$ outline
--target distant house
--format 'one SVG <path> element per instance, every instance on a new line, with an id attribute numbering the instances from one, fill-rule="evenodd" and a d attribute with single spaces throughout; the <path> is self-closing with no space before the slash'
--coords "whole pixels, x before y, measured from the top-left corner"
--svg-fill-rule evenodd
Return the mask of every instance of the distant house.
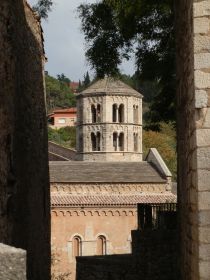
<path id="1" fill-rule="evenodd" d="M 69 85 L 70 89 L 74 92 L 72 93 L 77 93 L 79 86 L 79 82 L 70 82 Z"/>
<path id="2" fill-rule="evenodd" d="M 60 109 L 56 110 L 52 113 L 48 115 L 48 122 L 50 127 L 53 128 L 59 128 L 67 126 L 74 126 L 76 125 L 77 113 L 77 109 L 75 108 L 69 108 L 67 109 Z"/>

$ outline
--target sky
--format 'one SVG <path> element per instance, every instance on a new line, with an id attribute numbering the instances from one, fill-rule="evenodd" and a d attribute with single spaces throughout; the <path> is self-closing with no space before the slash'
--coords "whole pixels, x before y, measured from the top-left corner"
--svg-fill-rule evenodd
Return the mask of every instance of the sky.
<path id="1" fill-rule="evenodd" d="M 54 4 L 47 20 L 42 20 L 42 25 L 44 32 L 45 48 L 46 56 L 48 60 L 44 69 L 51 75 L 56 77 L 57 74 L 63 73 L 73 81 L 83 80 L 84 75 L 88 70 L 92 78 L 94 73 L 90 68 L 85 58 L 85 42 L 83 34 L 80 27 L 80 20 L 78 17 L 76 10 L 80 3 L 94 3 L 98 0 L 89 0 L 85 1 L 77 0 L 54 0 Z M 128 62 L 124 62 L 121 67 L 122 73 L 130 74 L 134 74 L 134 66 L 133 60 Z M 35 4 L 38 0 L 27 0 L 31 5 Z"/>

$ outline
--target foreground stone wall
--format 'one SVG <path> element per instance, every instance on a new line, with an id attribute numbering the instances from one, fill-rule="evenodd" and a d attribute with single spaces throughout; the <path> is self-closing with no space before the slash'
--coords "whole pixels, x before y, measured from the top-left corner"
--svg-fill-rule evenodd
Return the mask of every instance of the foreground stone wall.
<path id="1" fill-rule="evenodd" d="M 0 244 L 0 258 L 1 262 L 0 269 L 0 279 L 11 280 L 26 280 L 26 251 L 12 247 L 2 244 Z"/>
<path id="2" fill-rule="evenodd" d="M 39 21 L 24 0 L 2 0 L 0 3 L 0 86 L 0 154 L 0 242 L 27 250 L 27 279 L 50 279 L 50 206 L 49 201 L 47 139 L 43 73 L 43 62 L 44 54 L 42 42 L 42 35 Z"/>
<path id="3" fill-rule="evenodd" d="M 116 280 L 137 280 L 141 279 L 148 280 L 175 280 L 180 279 L 177 267 L 177 230 L 148 230 L 144 231 L 132 231 L 132 254 L 122 255 L 101 256 L 87 257 L 77 257 L 77 262 L 76 279 L 79 280 L 111 280 L 109 279 Z"/>
<path id="4" fill-rule="evenodd" d="M 210 252 L 210 184 L 210 171 L 209 173 L 210 160 L 210 75 L 210 0 L 205 1 L 195 0 L 193 1 L 185 0 L 176 1 L 177 9 L 177 65 L 178 87 L 178 176 L 178 194 L 180 206 L 181 234 L 181 252 L 182 279 L 189 279 L 193 280 L 206 279 L 210 279 L 210 260 L 209 256 Z"/>

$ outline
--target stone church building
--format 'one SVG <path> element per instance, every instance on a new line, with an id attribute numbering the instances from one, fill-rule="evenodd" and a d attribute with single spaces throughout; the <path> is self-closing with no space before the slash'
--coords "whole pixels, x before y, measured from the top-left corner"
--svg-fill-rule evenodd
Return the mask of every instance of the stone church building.
<path id="1" fill-rule="evenodd" d="M 78 116 L 77 129 L 77 153 L 74 161 L 50 161 L 52 235 L 51 239 L 52 245 L 52 252 L 55 258 L 53 269 L 58 273 L 71 272 L 71 279 L 75 279 L 75 256 L 82 256 L 130 253 L 132 244 L 131 231 L 136 228 L 137 203 L 168 203 L 176 201 L 176 197 L 171 191 L 171 174 L 157 150 L 152 148 L 144 161 L 142 151 L 142 95 L 121 81 L 110 78 L 105 78 L 94 83 L 87 89 L 77 95 L 77 112 Z"/>

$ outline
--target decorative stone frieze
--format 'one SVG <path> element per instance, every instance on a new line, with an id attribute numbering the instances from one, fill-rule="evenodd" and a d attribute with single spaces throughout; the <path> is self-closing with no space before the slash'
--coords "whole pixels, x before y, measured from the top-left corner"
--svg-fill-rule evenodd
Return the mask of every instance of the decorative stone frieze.
<path id="1" fill-rule="evenodd" d="M 89 194 L 127 194 L 146 193 L 162 193 L 167 192 L 167 183 L 159 184 L 155 183 L 151 184 L 141 184 L 137 183 L 129 184 L 102 184 L 98 183 L 90 184 L 76 184 L 70 183 L 72 184 L 58 183 L 55 183 L 51 184 L 51 194 L 56 193 L 60 194 L 64 193 L 69 194 L 84 194 L 82 195 Z"/>

